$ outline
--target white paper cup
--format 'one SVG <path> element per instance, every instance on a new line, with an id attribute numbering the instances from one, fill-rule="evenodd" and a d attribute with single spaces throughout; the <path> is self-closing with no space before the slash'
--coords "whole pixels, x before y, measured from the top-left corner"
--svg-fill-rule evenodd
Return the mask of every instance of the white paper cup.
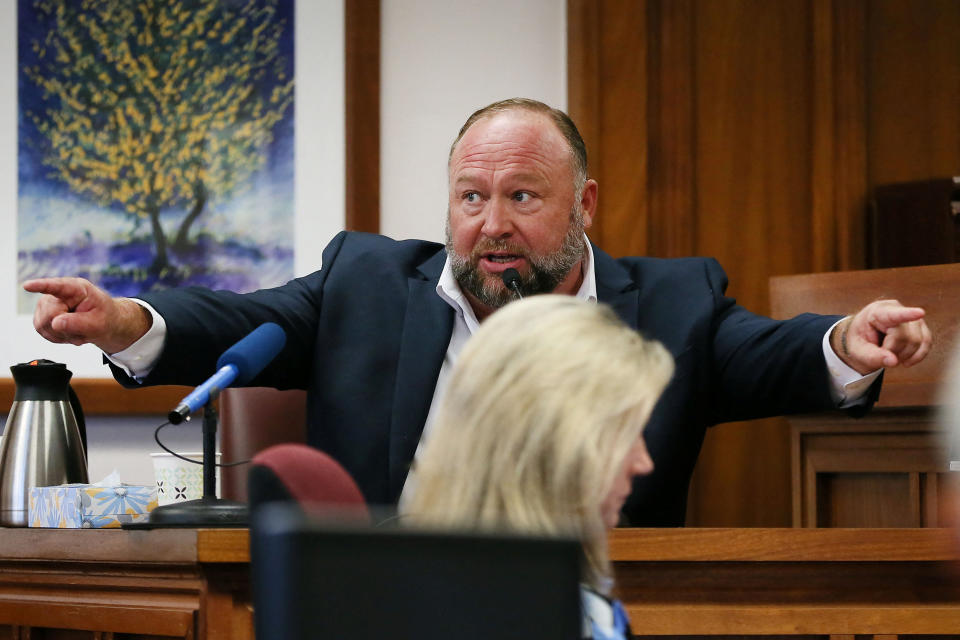
<path id="1" fill-rule="evenodd" d="M 168 453 L 151 453 L 153 464 L 159 505 L 164 505 L 198 499 L 203 496 L 203 465 L 187 462 Z M 203 455 L 200 451 L 179 454 L 190 459 L 202 462 Z M 220 453 L 216 453 L 216 462 L 220 463 Z M 219 481 L 219 469 L 217 475 Z"/>

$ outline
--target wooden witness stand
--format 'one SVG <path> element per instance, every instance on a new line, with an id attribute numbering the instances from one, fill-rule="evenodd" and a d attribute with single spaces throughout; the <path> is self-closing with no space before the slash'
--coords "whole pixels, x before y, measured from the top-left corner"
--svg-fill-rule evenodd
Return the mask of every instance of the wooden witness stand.
<path id="1" fill-rule="evenodd" d="M 610 546 L 620 592 L 636 632 L 645 635 L 824 635 L 881 634 L 885 636 L 960 633 L 960 545 L 953 531 L 942 529 L 623 529 L 612 532 Z M 244 640 L 254 637 L 250 599 L 248 533 L 244 530 L 165 530 L 149 531 L 0 529 L 0 638 L 43 638 L 49 640 L 174 638 L 220 640 Z"/>
<path id="2" fill-rule="evenodd" d="M 925 361 L 912 368 L 895 368 L 886 372 L 880 397 L 872 411 L 862 418 L 852 418 L 840 412 L 790 417 L 793 525 L 808 527 L 938 527 L 960 525 L 960 473 L 949 471 L 950 433 L 938 420 L 936 405 L 951 358 L 955 357 L 960 319 L 960 263 L 928 266 L 777 277 L 770 279 L 772 316 L 783 319 L 807 311 L 828 314 L 850 314 L 876 298 L 895 298 L 910 306 L 922 306 L 927 312 L 926 321 L 933 335 L 934 347 Z"/>

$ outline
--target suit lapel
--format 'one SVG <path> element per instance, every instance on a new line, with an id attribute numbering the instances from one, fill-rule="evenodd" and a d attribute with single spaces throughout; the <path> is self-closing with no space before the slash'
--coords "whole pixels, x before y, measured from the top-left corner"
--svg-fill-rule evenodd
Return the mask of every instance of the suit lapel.
<path id="1" fill-rule="evenodd" d="M 415 452 L 428 414 L 439 373 L 448 347 L 453 325 L 453 309 L 436 294 L 436 287 L 447 254 L 441 250 L 419 267 L 420 277 L 411 277 L 408 281 L 408 296 L 399 354 L 389 441 L 389 484 L 390 498 L 393 502 L 398 498 Z"/>
<path id="2" fill-rule="evenodd" d="M 408 296 L 400 347 L 390 431 L 389 454 L 389 482 L 390 500 L 394 501 L 398 498 L 417 447 L 431 404 L 438 376 L 448 347 L 453 325 L 453 309 L 437 295 L 436 288 L 447 254 L 441 250 L 419 267 L 419 276 L 408 279 Z M 621 319 L 634 329 L 638 326 L 639 290 L 627 271 L 612 258 L 593 245 L 598 300 L 610 305 Z"/>
<path id="3" fill-rule="evenodd" d="M 596 276 L 598 300 L 611 306 L 620 318 L 632 328 L 637 329 L 639 316 L 639 288 L 626 270 L 610 256 L 591 243 L 593 248 L 594 266 Z"/>

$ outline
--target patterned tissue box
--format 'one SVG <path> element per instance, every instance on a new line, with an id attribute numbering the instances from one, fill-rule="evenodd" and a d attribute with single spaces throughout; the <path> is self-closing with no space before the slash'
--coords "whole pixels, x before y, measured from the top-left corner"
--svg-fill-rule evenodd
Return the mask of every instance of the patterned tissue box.
<path id="1" fill-rule="evenodd" d="M 118 528 L 123 524 L 143 521 L 158 504 L 156 486 L 121 485 L 104 487 L 84 484 L 71 484 L 58 486 L 32 488 L 30 494 L 30 510 L 29 521 L 31 527 L 64 528 Z"/>

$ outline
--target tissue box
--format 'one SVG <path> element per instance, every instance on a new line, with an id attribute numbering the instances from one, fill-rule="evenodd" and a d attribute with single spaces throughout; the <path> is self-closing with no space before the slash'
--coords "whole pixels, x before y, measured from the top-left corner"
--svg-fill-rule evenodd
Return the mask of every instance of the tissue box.
<path id="1" fill-rule="evenodd" d="M 118 528 L 124 523 L 140 522 L 146 519 L 149 512 L 158 505 L 156 487 L 121 484 L 114 486 L 97 486 L 86 484 L 72 484 L 59 486 L 31 488 L 29 522 L 31 527 L 66 528 Z"/>

